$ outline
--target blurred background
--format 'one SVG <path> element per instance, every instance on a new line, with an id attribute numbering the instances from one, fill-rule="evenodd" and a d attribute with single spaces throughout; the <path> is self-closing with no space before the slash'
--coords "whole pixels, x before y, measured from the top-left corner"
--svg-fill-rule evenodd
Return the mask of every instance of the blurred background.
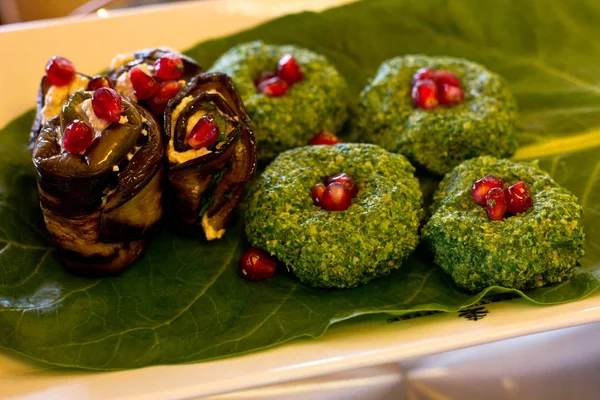
<path id="1" fill-rule="evenodd" d="M 100 14 L 105 10 L 109 10 L 121 8 L 127 8 L 145 5 L 186 1 L 187 0 L 0 0 L 0 24 L 7 24 L 53 18 L 68 16 L 84 15 L 98 12 Z"/>

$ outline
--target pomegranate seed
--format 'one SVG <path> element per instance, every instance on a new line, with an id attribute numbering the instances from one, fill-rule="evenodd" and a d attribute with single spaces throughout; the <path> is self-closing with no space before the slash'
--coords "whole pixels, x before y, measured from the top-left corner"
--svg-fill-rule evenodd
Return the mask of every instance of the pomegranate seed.
<path id="1" fill-rule="evenodd" d="M 103 87 L 114 88 L 114 87 L 111 81 L 105 76 L 94 76 L 89 82 L 87 88 L 88 91 L 94 91 L 99 89 Z"/>
<path id="2" fill-rule="evenodd" d="M 254 81 L 255 86 L 257 86 L 264 81 L 265 81 L 277 76 L 277 74 L 273 72 L 267 71 L 263 71 L 265 72 L 261 72 L 261 73 Z"/>
<path id="3" fill-rule="evenodd" d="M 329 176 L 327 183 L 330 184 L 334 182 L 340 183 L 347 187 L 350 192 L 351 197 L 355 197 L 359 190 L 358 186 L 352 177 L 345 173 L 339 173 L 330 177 Z"/>
<path id="4" fill-rule="evenodd" d="M 434 80 L 435 72 L 435 70 L 428 68 L 421 68 L 413 75 L 411 83 L 413 86 L 417 81 L 422 80 Z"/>
<path id="5" fill-rule="evenodd" d="M 333 145 L 341 143 L 341 142 L 337 136 L 332 133 L 328 131 L 322 131 L 313 136 L 309 143 L 311 145 Z"/>
<path id="6" fill-rule="evenodd" d="M 63 134 L 63 147 L 69 152 L 75 154 L 83 154 L 92 143 L 94 134 L 93 129 L 85 123 L 79 120 L 75 120 L 67 125 Z"/>
<path id="7" fill-rule="evenodd" d="M 279 60 L 278 65 L 278 76 L 285 81 L 290 85 L 303 80 L 303 74 L 295 58 L 291 54 L 286 54 Z"/>
<path id="8" fill-rule="evenodd" d="M 252 281 L 256 281 L 268 279 L 274 275 L 277 265 L 274 259 L 269 256 L 265 253 L 255 248 L 250 248 L 241 255 L 239 262 L 240 270 L 245 279 Z"/>
<path id="9" fill-rule="evenodd" d="M 73 63 L 67 59 L 62 57 L 54 56 L 53 55 L 47 63 L 45 68 L 46 72 L 46 76 L 52 85 L 59 86 L 64 86 L 68 84 L 73 80 L 76 71 Z"/>
<path id="10" fill-rule="evenodd" d="M 216 143 L 220 133 L 218 125 L 212 116 L 206 115 L 199 119 L 187 136 L 187 142 L 192 148 L 197 149 L 210 146 Z"/>
<path id="11" fill-rule="evenodd" d="M 491 220 L 502 220 L 507 210 L 508 202 L 503 189 L 502 188 L 494 187 L 489 190 L 485 197 L 488 216 Z"/>
<path id="12" fill-rule="evenodd" d="M 170 99 L 176 96 L 179 91 L 181 87 L 179 81 L 166 81 L 161 84 L 158 90 L 148 101 L 148 105 L 154 114 L 160 114 L 164 113 L 167 104 Z"/>
<path id="13" fill-rule="evenodd" d="M 412 89 L 412 95 L 413 103 L 419 108 L 427 110 L 435 108 L 438 104 L 438 90 L 436 84 L 431 80 L 422 80 L 416 82 Z"/>
<path id="14" fill-rule="evenodd" d="M 175 55 L 171 54 L 162 57 L 155 61 L 154 66 L 154 72 L 159 79 L 166 80 L 177 80 L 183 75 L 184 71 L 184 64 L 181 58 Z"/>
<path id="15" fill-rule="evenodd" d="M 313 205 L 318 206 L 321 204 L 322 197 L 326 187 L 323 183 L 319 183 L 314 185 L 311 189 L 311 197 L 313 204 Z"/>
<path id="16" fill-rule="evenodd" d="M 133 90 L 136 97 L 141 100 L 149 98 L 159 89 L 159 85 L 157 81 L 151 76 L 147 74 L 141 69 L 137 65 L 129 70 L 129 75 Z"/>
<path id="17" fill-rule="evenodd" d="M 504 185 L 503 180 L 499 177 L 495 175 L 487 175 L 473 183 L 471 192 L 472 196 L 476 203 L 482 205 L 486 204 L 485 197 L 491 188 L 498 188 L 502 189 Z"/>
<path id="18" fill-rule="evenodd" d="M 435 71 L 434 81 L 439 85 L 445 84 L 447 85 L 459 87 L 461 86 L 461 82 L 459 78 L 455 75 L 452 73 L 448 71 Z"/>
<path id="19" fill-rule="evenodd" d="M 333 182 L 327 186 L 322 196 L 321 201 L 321 206 L 324 210 L 329 211 L 343 211 L 350 207 L 352 203 L 352 196 L 349 189 L 343 184 L 338 182 Z"/>
<path id="20" fill-rule="evenodd" d="M 122 98 L 115 90 L 107 87 L 102 87 L 94 92 L 92 98 L 92 107 L 96 115 L 100 118 L 110 122 L 119 122 L 120 118 Z"/>
<path id="21" fill-rule="evenodd" d="M 273 97 L 281 96 L 287 93 L 289 87 L 287 82 L 277 76 L 264 81 L 260 82 L 258 86 L 258 91 L 268 96 Z"/>
<path id="22" fill-rule="evenodd" d="M 448 85 L 449 84 L 443 84 L 438 87 L 439 95 L 439 103 L 446 105 L 452 105 L 460 103 L 464 100 L 464 93 L 460 87 Z"/>
<path id="23" fill-rule="evenodd" d="M 524 181 L 519 181 L 512 185 L 507 188 L 506 193 L 508 200 L 508 209 L 511 213 L 516 214 L 523 213 L 530 209 L 532 205 L 532 201 L 531 192 L 529 187 Z"/>

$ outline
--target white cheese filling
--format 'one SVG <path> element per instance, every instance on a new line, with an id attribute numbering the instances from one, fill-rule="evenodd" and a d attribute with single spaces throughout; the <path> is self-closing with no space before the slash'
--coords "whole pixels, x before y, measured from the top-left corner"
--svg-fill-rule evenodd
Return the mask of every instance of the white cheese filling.
<path id="1" fill-rule="evenodd" d="M 137 102 L 137 98 L 134 93 L 134 92 L 129 76 L 128 72 L 123 72 L 117 79 L 115 87 L 116 91 L 120 94 L 129 98 L 132 102 Z"/>
<path id="2" fill-rule="evenodd" d="M 100 118 L 94 112 L 91 99 L 87 99 L 82 102 L 80 106 L 80 113 L 84 114 L 86 119 L 86 123 L 91 126 L 94 131 L 94 140 L 98 138 L 103 131 L 110 125 L 110 122 Z"/>
<path id="3" fill-rule="evenodd" d="M 216 239 L 220 239 L 224 234 L 225 233 L 225 229 L 221 229 L 217 230 L 212 227 L 209 223 L 207 214 L 205 213 L 202 218 L 201 223 L 201 224 L 206 236 L 206 238 L 208 241 Z"/>

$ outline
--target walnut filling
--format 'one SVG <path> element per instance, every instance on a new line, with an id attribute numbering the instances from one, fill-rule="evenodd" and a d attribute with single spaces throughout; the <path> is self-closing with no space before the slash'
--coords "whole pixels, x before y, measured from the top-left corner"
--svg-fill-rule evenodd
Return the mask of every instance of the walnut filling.
<path id="1" fill-rule="evenodd" d="M 52 85 L 47 92 L 44 99 L 44 105 L 41 111 L 42 119 L 42 123 L 44 123 L 60 114 L 63 106 L 74 92 L 86 90 L 89 82 L 89 78 L 76 74 L 73 80 L 69 85 L 59 86 Z"/>

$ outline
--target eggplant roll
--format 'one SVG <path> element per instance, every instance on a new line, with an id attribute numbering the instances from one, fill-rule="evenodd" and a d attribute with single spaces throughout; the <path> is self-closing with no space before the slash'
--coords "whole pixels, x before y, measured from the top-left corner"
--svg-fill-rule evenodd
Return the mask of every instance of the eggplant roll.
<path id="1" fill-rule="evenodd" d="M 38 93 L 36 105 L 37 106 L 36 115 L 30 133 L 30 146 L 33 146 L 42 126 L 51 119 L 59 115 L 64 105 L 66 104 L 73 93 L 86 90 L 90 80 L 89 76 L 80 73 L 76 73 L 74 78 L 68 85 L 60 86 L 53 85 L 49 82 L 48 78 L 44 76 L 41 80 L 40 87 Z"/>
<path id="2" fill-rule="evenodd" d="M 170 203 L 168 207 L 173 213 L 177 223 L 184 226 L 200 225 L 208 241 L 221 238 L 234 209 L 239 203 L 245 187 L 245 183 L 253 178 L 256 166 L 256 146 L 249 119 L 242 101 L 230 77 L 221 73 L 207 73 L 196 76 L 169 102 L 165 114 L 165 131 L 168 140 L 167 149 L 169 191 Z M 199 129 L 203 119 L 207 118 L 218 125 L 218 139 L 205 147 L 190 145 L 190 134 Z"/>
<path id="3" fill-rule="evenodd" d="M 123 97 L 119 122 L 110 123 L 95 116 L 91 103 L 93 92 L 84 91 L 74 93 L 59 115 L 48 121 L 42 128 L 33 148 L 33 160 L 37 175 L 40 203 L 46 226 L 55 244 L 61 248 L 62 261 L 67 267 L 76 272 L 94 275 L 113 275 L 119 273 L 137 259 L 144 249 L 149 230 L 159 221 L 162 215 L 162 185 L 164 148 L 160 127 L 150 113 L 136 104 Z M 87 123 L 94 131 L 93 141 L 82 154 L 75 154 L 65 150 L 63 139 L 65 128 L 77 120 Z"/>
<path id="4" fill-rule="evenodd" d="M 160 85 L 168 82 L 158 77 L 154 65 L 157 60 L 167 56 L 174 56 L 180 59 L 183 66 L 183 70 L 178 70 L 179 77 L 175 78 L 181 88 L 196 75 L 202 72 L 202 68 L 191 58 L 168 48 L 154 48 L 141 50 L 131 53 L 117 54 L 112 60 L 107 75 L 112 81 L 117 92 L 135 102 L 138 102 L 150 110 L 157 116 L 161 117 L 164 111 L 166 104 L 170 97 L 163 100 L 165 104 L 156 104 L 153 102 L 154 98 L 139 99 L 130 79 L 129 71 L 134 67 L 138 67 Z"/>

